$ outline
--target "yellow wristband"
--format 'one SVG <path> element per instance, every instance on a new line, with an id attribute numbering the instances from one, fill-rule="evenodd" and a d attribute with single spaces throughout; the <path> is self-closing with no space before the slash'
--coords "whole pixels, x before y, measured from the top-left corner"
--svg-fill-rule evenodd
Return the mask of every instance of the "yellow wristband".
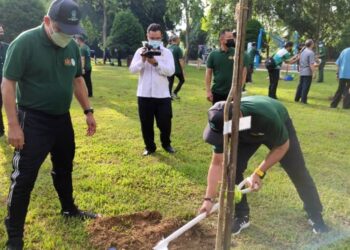
<path id="1" fill-rule="evenodd" d="M 266 173 L 261 170 L 258 168 L 257 167 L 254 171 L 255 175 L 256 174 L 262 179 L 265 177 Z"/>

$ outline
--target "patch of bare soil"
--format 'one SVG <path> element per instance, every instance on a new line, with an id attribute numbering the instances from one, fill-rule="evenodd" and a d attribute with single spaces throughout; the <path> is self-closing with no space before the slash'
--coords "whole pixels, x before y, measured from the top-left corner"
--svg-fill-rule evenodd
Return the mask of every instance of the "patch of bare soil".
<path id="1" fill-rule="evenodd" d="M 170 219 L 162 219 L 162 215 L 158 212 L 152 212 L 146 211 L 129 215 L 124 215 L 115 217 L 103 218 L 98 219 L 91 223 L 88 228 L 91 244 L 98 249 L 105 250 L 114 246 L 117 250 L 151 250 L 158 242 L 172 233 L 182 226 L 188 221 L 176 218 Z M 215 247 L 215 229 L 202 224 L 194 227 L 174 241 L 172 241 L 168 247 L 171 250 L 213 250 Z"/>

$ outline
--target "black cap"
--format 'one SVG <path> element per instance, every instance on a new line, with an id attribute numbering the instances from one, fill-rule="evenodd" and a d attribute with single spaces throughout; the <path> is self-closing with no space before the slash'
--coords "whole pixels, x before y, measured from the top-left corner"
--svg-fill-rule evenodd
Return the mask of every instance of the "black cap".
<path id="1" fill-rule="evenodd" d="M 223 139 L 224 117 L 224 113 L 225 101 L 221 101 L 216 103 L 208 110 L 208 124 L 205 129 L 203 133 L 203 139 L 208 143 L 212 145 L 219 145 L 217 146 L 223 145 Z M 229 116 L 231 120 L 232 114 L 232 110 L 230 107 L 230 112 Z"/>
<path id="2" fill-rule="evenodd" d="M 59 29 L 64 33 L 70 35 L 80 34 L 83 33 L 83 30 L 79 24 L 81 17 L 81 12 L 80 12 L 78 4 L 72 0 L 54 0 L 51 4 L 48 12 L 48 16 L 54 21 L 58 24 Z"/>

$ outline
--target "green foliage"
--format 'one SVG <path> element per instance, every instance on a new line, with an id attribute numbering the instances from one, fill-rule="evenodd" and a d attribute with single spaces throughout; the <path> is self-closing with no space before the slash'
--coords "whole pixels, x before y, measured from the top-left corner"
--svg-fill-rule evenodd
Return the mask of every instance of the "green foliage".
<path id="1" fill-rule="evenodd" d="M 201 28 L 201 24 L 199 23 L 197 23 L 193 28 L 190 34 L 189 39 L 189 45 L 188 58 L 192 60 L 196 60 L 198 57 L 198 45 L 201 45 L 206 44 L 208 35 L 208 32 L 202 30 Z M 183 43 L 184 43 L 187 49 L 185 36 L 186 34 L 184 30 L 182 33 L 181 31 L 180 38 Z"/>
<path id="2" fill-rule="evenodd" d="M 259 34 L 260 29 L 264 27 L 262 25 L 258 20 L 254 19 L 250 19 L 249 21 L 248 19 L 246 30 L 246 42 L 257 42 L 257 41 Z"/>
<path id="3" fill-rule="evenodd" d="M 94 43 L 95 41 L 99 41 L 101 34 L 101 33 L 94 25 L 90 19 L 91 18 L 86 17 L 82 19 L 82 25 L 88 38 L 87 43 L 90 44 Z"/>
<path id="4" fill-rule="evenodd" d="M 133 55 L 137 49 L 141 46 L 141 42 L 145 37 L 143 28 L 136 17 L 129 11 L 123 11 L 118 13 L 115 17 L 111 31 L 111 33 L 108 39 L 108 46 L 112 48 L 116 48 L 124 54 L 127 55 Z"/>
<path id="5" fill-rule="evenodd" d="M 45 9 L 43 3 L 39 0 L 25 0 L 27 1 L 19 0 L 4 0 L 0 2 L 0 21 L 3 25 L 5 32 L 4 40 L 7 42 L 10 42 L 22 32 L 37 26 L 41 23 L 43 18 L 45 14 Z"/>

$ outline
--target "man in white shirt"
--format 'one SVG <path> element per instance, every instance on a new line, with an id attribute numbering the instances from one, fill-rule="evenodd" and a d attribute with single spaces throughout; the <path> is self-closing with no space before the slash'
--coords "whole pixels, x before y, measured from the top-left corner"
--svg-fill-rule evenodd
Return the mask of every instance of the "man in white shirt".
<path id="1" fill-rule="evenodd" d="M 172 52 L 163 46 L 162 41 L 162 36 L 161 25 L 153 23 L 147 29 L 147 34 L 148 44 L 151 48 L 152 51 L 160 51 L 161 55 L 147 55 L 144 47 L 138 49 L 134 56 L 129 69 L 131 73 L 140 73 L 137 92 L 139 117 L 140 117 L 142 133 L 145 145 L 144 156 L 150 155 L 156 151 L 156 145 L 154 141 L 154 130 L 153 126 L 155 117 L 158 129 L 160 130 L 160 138 L 163 149 L 169 153 L 173 153 L 176 151 L 172 148 L 170 139 L 171 129 L 171 122 L 172 114 L 171 97 L 169 91 L 169 85 L 167 77 L 169 77 L 173 75 L 175 71 L 174 61 Z"/>

